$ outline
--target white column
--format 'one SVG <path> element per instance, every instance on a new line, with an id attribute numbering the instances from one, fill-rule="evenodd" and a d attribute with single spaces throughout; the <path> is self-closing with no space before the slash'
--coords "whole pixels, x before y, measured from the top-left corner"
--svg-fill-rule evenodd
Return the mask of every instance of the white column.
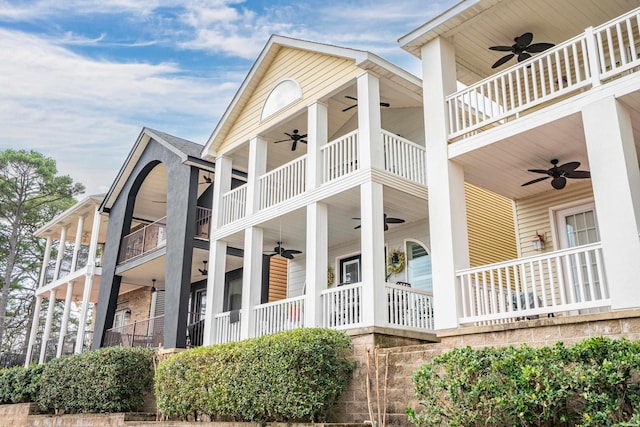
<path id="1" fill-rule="evenodd" d="M 384 169 L 384 150 L 382 142 L 381 127 L 380 100 L 380 90 L 378 78 L 367 72 L 365 72 L 357 78 L 358 108 L 358 120 L 359 168 L 364 169 L 372 167 L 380 169 Z"/>
<path id="2" fill-rule="evenodd" d="M 640 290 L 637 283 L 640 276 L 640 173 L 634 141 L 631 119 L 627 108 L 613 97 L 608 97 L 597 101 L 583 108 L 582 113 L 593 190 L 608 286 L 613 310 L 640 307 Z"/>
<path id="3" fill-rule="evenodd" d="M 383 193 L 383 184 L 368 182 L 360 186 L 361 210 L 361 264 L 363 288 L 363 320 L 364 326 L 386 326 L 386 319 L 387 301 L 385 297 L 384 232 Z"/>
<path id="4" fill-rule="evenodd" d="M 305 281 L 306 285 L 305 304 L 304 312 L 305 316 L 304 323 L 305 327 L 318 327 L 322 326 L 322 316 L 321 291 L 327 288 L 328 248 L 328 209 L 326 204 L 317 202 L 307 205 L 306 244 L 306 272 Z"/>
<path id="5" fill-rule="evenodd" d="M 96 266 L 96 257 L 97 247 L 100 231 L 101 219 L 100 212 L 96 209 L 94 215 L 91 233 L 89 248 L 87 271 L 85 278 L 82 303 L 80 310 L 78 328 L 74 353 L 82 353 L 85 336 L 86 324 L 88 310 Z"/>
<path id="6" fill-rule="evenodd" d="M 226 241 L 216 240 L 210 243 L 209 258 L 209 268 L 207 280 L 206 307 L 203 343 L 205 346 L 215 344 L 220 337 L 216 337 L 216 321 L 215 316 L 223 312 L 224 302 L 225 274 L 227 245 Z"/>
<path id="7" fill-rule="evenodd" d="M 328 143 L 328 112 L 326 103 L 316 102 L 308 106 L 307 116 L 308 114 L 307 147 L 307 179 L 306 188 L 309 190 L 316 188 L 321 184 L 323 166 L 320 148 Z"/>
<path id="8" fill-rule="evenodd" d="M 51 289 L 49 299 L 49 304 L 48 308 L 44 332 L 43 333 L 39 359 L 39 364 L 44 364 L 47 347 L 47 343 L 49 339 L 50 335 L 55 305 L 56 299 L 55 297 L 56 293 L 56 289 Z"/>
<path id="9" fill-rule="evenodd" d="M 254 312 L 253 307 L 260 304 L 262 279 L 262 271 L 263 229 L 259 227 L 252 227 L 245 230 L 242 287 L 242 304 L 240 332 L 241 339 L 246 339 L 254 336 Z"/>
<path id="10" fill-rule="evenodd" d="M 259 204 L 260 192 L 258 179 L 266 172 L 267 154 L 267 140 L 257 136 L 251 139 L 250 142 L 248 166 L 248 180 L 246 208 L 246 213 L 247 217 L 251 215 L 259 210 Z"/>
<path id="11" fill-rule="evenodd" d="M 40 274 L 39 282 L 38 286 L 39 288 L 45 285 L 46 279 L 46 272 L 50 259 L 52 244 L 52 237 L 47 237 L 42 266 Z"/>
<path id="12" fill-rule="evenodd" d="M 54 272 L 53 281 L 57 280 L 61 266 L 62 260 L 64 256 L 65 248 L 65 244 L 67 231 L 67 227 L 63 226 L 61 230 L 59 241 L 58 250 Z"/>
<path id="13" fill-rule="evenodd" d="M 232 170 L 232 159 L 222 156 L 217 158 L 216 158 L 214 178 L 215 181 L 213 190 L 212 205 L 212 222 L 211 226 L 212 232 L 220 227 L 222 223 L 222 196 L 230 190 Z"/>
<path id="14" fill-rule="evenodd" d="M 85 217 L 83 216 L 79 216 L 78 219 L 76 234 L 73 251 L 70 271 L 72 272 L 76 271 L 78 255 L 81 246 Z"/>
<path id="15" fill-rule="evenodd" d="M 429 183 L 429 219 L 432 265 L 434 302 L 436 306 L 435 315 L 435 326 L 436 330 L 458 328 L 460 311 L 459 292 L 455 274 L 456 270 L 467 268 L 469 264 L 466 212 L 464 189 L 464 168 L 448 160 L 448 117 L 445 97 L 456 90 L 455 52 L 452 46 L 445 40 L 438 38 L 422 47 L 424 114 L 425 123 L 427 162 L 427 179 Z"/>
<path id="16" fill-rule="evenodd" d="M 65 303 L 62 320 L 61 321 L 60 333 L 58 339 L 58 343 L 56 351 L 56 357 L 60 357 L 62 354 L 64 339 L 67 332 L 73 294 L 74 281 L 70 281 L 72 282 L 67 282 L 67 286 L 65 299 Z"/>
<path id="17" fill-rule="evenodd" d="M 39 327 L 40 314 L 41 310 L 42 298 L 41 296 L 35 296 L 35 302 L 34 313 L 31 328 L 25 361 L 25 367 L 29 366 L 33 353 L 33 349 L 36 340 Z M 50 240 L 48 238 L 48 243 Z"/>

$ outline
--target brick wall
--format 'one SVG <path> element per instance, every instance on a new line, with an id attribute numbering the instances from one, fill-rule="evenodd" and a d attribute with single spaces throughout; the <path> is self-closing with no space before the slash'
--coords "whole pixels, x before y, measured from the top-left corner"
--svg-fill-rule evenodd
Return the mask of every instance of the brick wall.
<path id="1" fill-rule="evenodd" d="M 131 310 L 131 315 L 128 320 L 127 324 L 142 320 L 147 320 L 150 316 L 151 292 L 149 287 L 143 287 L 118 296 L 117 310 L 123 309 L 127 309 Z"/>

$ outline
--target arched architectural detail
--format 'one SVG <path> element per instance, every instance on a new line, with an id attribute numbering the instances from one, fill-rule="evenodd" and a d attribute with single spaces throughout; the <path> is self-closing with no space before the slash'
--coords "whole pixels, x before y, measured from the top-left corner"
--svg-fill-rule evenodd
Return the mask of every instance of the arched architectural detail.
<path id="1" fill-rule="evenodd" d="M 293 79 L 289 78 L 277 83 L 267 97 L 263 106 L 260 121 L 264 120 L 298 100 L 302 98 L 302 90 L 298 82 Z"/>

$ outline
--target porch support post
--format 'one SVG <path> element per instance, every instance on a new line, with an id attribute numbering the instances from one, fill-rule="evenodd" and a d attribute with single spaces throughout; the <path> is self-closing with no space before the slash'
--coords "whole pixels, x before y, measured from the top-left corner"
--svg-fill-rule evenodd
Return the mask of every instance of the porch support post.
<path id="1" fill-rule="evenodd" d="M 39 358 L 39 364 L 44 363 L 46 354 L 47 347 L 47 343 L 49 339 L 50 335 L 55 305 L 56 299 L 56 290 L 55 288 L 50 291 L 49 299 L 49 303 L 46 320 L 45 327 L 42 338 L 42 341 Z"/>
<path id="2" fill-rule="evenodd" d="M 358 123 L 359 169 L 375 168 L 384 169 L 384 151 L 382 143 L 381 126 L 380 101 L 380 88 L 378 78 L 368 72 L 366 72 L 357 77 L 358 117 Z"/>
<path id="3" fill-rule="evenodd" d="M 600 234 L 603 250 L 604 268 L 607 276 L 612 308 L 614 310 L 640 307 L 640 292 L 637 287 L 640 274 L 640 237 L 640 177 L 630 115 L 626 107 L 613 97 L 607 97 L 584 107 L 582 113 L 590 169 L 592 176 L 592 184 Z"/>
<path id="4" fill-rule="evenodd" d="M 222 225 L 222 196 L 229 191 L 231 186 L 232 164 L 231 158 L 222 156 L 216 158 L 215 164 L 214 181 L 212 204 L 212 222 L 211 226 L 212 232 L 217 229 Z"/>
<path id="5" fill-rule="evenodd" d="M 315 102 L 308 107 L 307 153 L 307 178 L 306 187 L 307 191 L 318 187 L 322 182 L 322 174 L 323 168 L 322 157 L 320 149 L 328 143 L 328 112 L 326 104 L 319 102 Z"/>
<path id="6" fill-rule="evenodd" d="M 65 304 L 63 314 L 61 321 L 60 331 L 58 341 L 56 352 L 56 357 L 61 357 L 63 348 L 66 333 L 67 333 L 68 324 L 70 313 L 73 294 L 74 281 L 69 281 L 71 282 L 67 282 L 67 286 L 65 298 Z"/>
<path id="7" fill-rule="evenodd" d="M 246 209 L 246 216 L 248 217 L 259 210 L 260 206 L 260 199 L 259 178 L 266 172 L 267 152 L 267 141 L 259 136 L 256 136 L 250 140 L 248 167 L 248 180 Z"/>
<path id="8" fill-rule="evenodd" d="M 424 116 L 425 124 L 427 160 L 427 182 L 429 182 L 429 221 L 432 256 L 434 304 L 438 307 L 435 311 L 435 330 L 458 328 L 461 303 L 455 271 L 469 267 L 468 238 L 464 186 L 464 169 L 448 159 L 448 117 L 445 97 L 456 90 L 455 55 L 453 45 L 441 38 L 437 38 L 422 47 Z"/>
<path id="9" fill-rule="evenodd" d="M 38 288 L 44 287 L 46 280 L 46 272 L 50 259 L 51 252 L 52 246 L 52 237 L 47 237 L 42 264 L 38 286 Z"/>
<path id="10" fill-rule="evenodd" d="M 327 288 L 328 244 L 328 208 L 326 204 L 315 202 L 307 206 L 306 261 L 306 275 L 305 279 L 306 287 L 304 312 L 305 316 L 304 323 L 305 327 L 322 327 L 322 314 L 321 291 Z"/>
<path id="11" fill-rule="evenodd" d="M 61 264 L 64 256 L 65 248 L 65 244 L 67 232 L 67 228 L 65 225 L 61 230 L 58 247 L 58 251 L 56 261 L 54 273 L 53 277 L 53 281 L 57 281 L 60 272 Z"/>
<path id="12" fill-rule="evenodd" d="M 262 258 L 264 230 L 259 227 L 252 227 L 245 230 L 242 287 L 242 304 L 240 332 L 240 338 L 243 340 L 254 336 L 254 314 L 253 307 L 260 304 L 261 300 L 262 270 Z"/>
<path id="13" fill-rule="evenodd" d="M 78 329 L 74 351 L 75 354 L 81 353 L 83 349 L 85 336 L 86 323 L 92 288 L 96 267 L 96 258 L 97 248 L 100 230 L 101 218 L 100 213 L 97 209 L 94 213 L 89 247 L 87 271 L 85 278 L 82 303 L 79 316 L 78 325 Z"/>
<path id="14" fill-rule="evenodd" d="M 35 298 L 35 304 L 33 317 L 27 350 L 24 367 L 28 367 L 31 361 L 33 354 L 33 349 L 36 340 L 39 327 L 40 316 L 42 300 L 42 296 L 38 295 Z M 51 241 L 47 238 L 47 242 Z"/>
<path id="15" fill-rule="evenodd" d="M 82 235 L 84 226 L 85 216 L 79 216 L 77 225 L 76 234 L 73 251 L 70 269 L 70 273 L 76 271 L 79 250 L 80 250 L 82 239 Z"/>
<path id="16" fill-rule="evenodd" d="M 203 341 L 203 346 L 211 345 L 217 343 L 222 342 L 221 337 L 216 336 L 216 320 L 215 316 L 223 312 L 224 304 L 225 273 L 226 267 L 226 262 L 227 242 L 220 240 L 215 240 L 210 243 L 209 258 L 209 273 L 207 277 L 206 305 L 205 312 L 205 321 Z"/>
<path id="17" fill-rule="evenodd" d="M 360 185 L 361 213 L 361 265 L 363 289 L 362 302 L 362 316 L 363 326 L 386 326 L 386 318 L 387 302 L 385 298 L 385 274 L 384 251 L 384 224 L 383 201 L 383 185 L 375 182 L 368 182 Z"/>

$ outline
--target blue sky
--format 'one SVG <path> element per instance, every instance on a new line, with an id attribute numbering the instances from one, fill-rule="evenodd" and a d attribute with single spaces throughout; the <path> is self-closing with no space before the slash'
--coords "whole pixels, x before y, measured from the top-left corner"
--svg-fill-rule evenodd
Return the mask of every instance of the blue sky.
<path id="1" fill-rule="evenodd" d="M 35 149 L 55 159 L 60 173 L 67 174 L 87 186 L 87 194 L 105 192 L 123 163 L 142 127 L 146 126 L 203 144 L 210 134 L 271 33 L 370 51 L 418 75 L 420 66 L 417 60 L 398 48 L 397 39 L 455 4 L 455 0 L 304 1 L 280 0 L 0 0 L 0 149 Z"/>

